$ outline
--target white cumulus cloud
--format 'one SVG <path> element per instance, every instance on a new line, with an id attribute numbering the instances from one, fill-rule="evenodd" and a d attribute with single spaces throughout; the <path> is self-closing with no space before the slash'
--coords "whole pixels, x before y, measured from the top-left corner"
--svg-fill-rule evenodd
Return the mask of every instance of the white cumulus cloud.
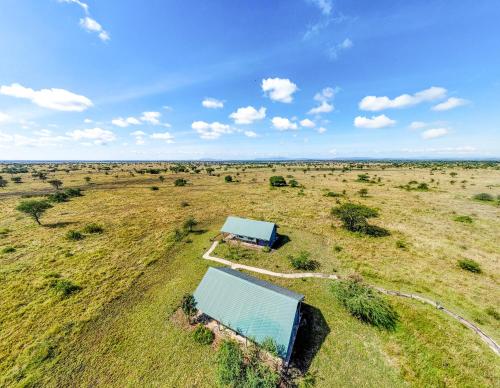
<path id="1" fill-rule="evenodd" d="M 9 86 L 4 85 L 0 87 L 0 94 L 18 98 L 27 99 L 38 106 L 49 109 L 61 111 L 75 111 L 80 112 L 87 109 L 93 105 L 92 101 L 87 97 L 73 93 L 64 89 L 53 88 L 49 89 L 34 90 L 34 89 L 25 87 L 17 83 L 14 83 Z"/>
<path id="2" fill-rule="evenodd" d="M 354 120 L 354 125 L 359 128 L 368 128 L 373 129 L 382 128 L 394 125 L 396 121 L 391 119 L 385 115 L 380 115 L 378 116 L 373 116 L 369 118 L 361 116 L 357 116 Z"/>
<path id="3" fill-rule="evenodd" d="M 120 118 L 113 119 L 112 122 L 113 125 L 124 128 L 124 127 L 128 127 L 130 125 L 138 125 L 142 123 L 138 120 L 139 119 L 132 117 L 124 118 L 118 117 Z"/>
<path id="4" fill-rule="evenodd" d="M 245 131 L 244 130 L 244 135 L 251 138 L 255 138 L 259 136 L 258 135 L 256 132 L 249 130 Z"/>
<path id="5" fill-rule="evenodd" d="M 79 130 L 75 130 L 67 133 L 68 136 L 77 141 L 82 140 L 90 140 L 94 142 L 94 144 L 105 144 L 112 141 L 116 140 L 116 135 L 111 131 L 97 127 L 95 128 Z"/>
<path id="6" fill-rule="evenodd" d="M 144 122 L 146 122 L 154 125 L 158 125 L 160 124 L 160 120 L 161 114 L 160 112 L 150 111 L 152 112 L 143 112 L 143 113 L 140 119 Z"/>
<path id="7" fill-rule="evenodd" d="M 323 14 L 327 16 L 331 14 L 333 8 L 332 1 L 330 0 L 307 0 L 311 3 L 317 6 Z"/>
<path id="8" fill-rule="evenodd" d="M 213 109 L 219 109 L 224 107 L 224 102 L 220 100 L 213 98 L 205 98 L 202 102 L 202 106 L 206 108 Z"/>
<path id="9" fill-rule="evenodd" d="M 427 123 L 420 121 L 413 121 L 409 126 L 409 128 L 414 130 L 424 128 L 428 125 Z"/>
<path id="10" fill-rule="evenodd" d="M 293 95 L 298 89 L 297 85 L 288 79 L 276 78 L 268 78 L 262 80 L 262 84 L 261 87 L 264 92 L 271 100 L 286 103 L 291 103 L 293 100 Z"/>
<path id="11" fill-rule="evenodd" d="M 323 113 L 328 113 L 334 110 L 334 105 L 326 101 L 322 101 L 320 105 L 309 110 L 308 114 L 315 115 Z"/>
<path id="12" fill-rule="evenodd" d="M 449 99 L 432 107 L 432 110 L 437 111 L 444 111 L 456 108 L 457 107 L 465 105 L 469 103 L 469 101 L 461 98 L 451 97 Z"/>
<path id="13" fill-rule="evenodd" d="M 209 123 L 202 121 L 196 121 L 192 123 L 191 127 L 199 134 L 202 139 L 211 140 L 217 139 L 223 134 L 229 134 L 233 132 L 233 129 L 229 125 L 220 123 L 221 122 L 215 122 Z"/>
<path id="14" fill-rule="evenodd" d="M 170 144 L 174 142 L 174 137 L 171 133 L 167 132 L 163 132 L 161 133 L 154 133 L 150 135 L 150 138 L 157 140 L 163 140 Z"/>
<path id="15" fill-rule="evenodd" d="M 273 117 L 271 121 L 274 127 L 279 130 L 281 131 L 292 130 L 296 130 L 298 129 L 298 125 L 287 118 L 279 117 Z"/>
<path id="16" fill-rule="evenodd" d="M 315 123 L 311 120 L 306 118 L 300 121 L 300 124 L 302 127 L 311 128 L 315 127 Z"/>
<path id="17" fill-rule="evenodd" d="M 238 108 L 236 112 L 231 113 L 229 117 L 233 119 L 236 124 L 251 124 L 255 121 L 264 119 L 266 116 L 266 108 L 262 107 L 258 110 L 251 106 L 243 107 Z"/>
<path id="18" fill-rule="evenodd" d="M 434 86 L 413 94 L 404 94 L 392 99 L 386 96 L 367 96 L 362 99 L 359 104 L 359 109 L 369 111 L 378 111 L 393 108 L 404 108 L 413 106 L 423 102 L 427 102 L 446 97 L 447 90 L 444 88 Z"/>
<path id="19" fill-rule="evenodd" d="M 423 139 L 427 139 L 425 140 L 441 137 L 447 135 L 449 132 L 447 128 L 434 128 L 423 131 L 421 135 Z"/>

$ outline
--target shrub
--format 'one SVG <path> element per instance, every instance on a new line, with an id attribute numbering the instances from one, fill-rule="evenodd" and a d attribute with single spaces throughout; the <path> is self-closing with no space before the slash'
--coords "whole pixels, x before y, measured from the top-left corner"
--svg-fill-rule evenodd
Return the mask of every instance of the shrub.
<path id="1" fill-rule="evenodd" d="M 199 223 L 192 217 L 190 217 L 184 222 L 183 227 L 183 229 L 189 232 L 192 232 L 194 227 Z"/>
<path id="2" fill-rule="evenodd" d="M 358 193 L 361 197 L 366 197 L 368 194 L 368 189 L 364 188 L 363 188 L 359 190 Z"/>
<path id="3" fill-rule="evenodd" d="M 193 333 L 194 340 L 198 343 L 204 345 L 210 345 L 214 340 L 214 333 L 209 329 L 203 325 L 199 324 L 196 328 Z"/>
<path id="4" fill-rule="evenodd" d="M 83 228 L 83 232 L 89 234 L 99 234 L 103 233 L 104 230 L 102 226 L 96 223 L 92 223 L 87 225 Z"/>
<path id="5" fill-rule="evenodd" d="M 21 201 L 15 209 L 30 216 L 36 221 L 38 225 L 41 225 L 40 218 L 45 212 L 48 209 L 54 207 L 50 203 L 46 201 L 34 200 L 28 200 L 24 201 Z"/>
<path id="6" fill-rule="evenodd" d="M 458 261 L 458 266 L 462 269 L 475 273 L 481 273 L 481 269 L 479 263 L 471 259 L 461 259 L 459 260 Z"/>
<path id="7" fill-rule="evenodd" d="M 423 183 L 418 184 L 417 189 L 417 190 L 424 191 L 428 191 L 429 189 L 427 183 L 421 182 Z"/>
<path id="8" fill-rule="evenodd" d="M 224 179 L 226 183 L 230 183 L 233 182 L 233 179 L 231 175 L 226 175 Z"/>
<path id="9" fill-rule="evenodd" d="M 271 177 L 270 178 L 270 185 L 274 187 L 279 187 L 286 186 L 287 183 L 286 182 L 283 176 L 273 176 Z"/>
<path id="10" fill-rule="evenodd" d="M 295 188 L 295 187 L 299 187 L 299 184 L 297 180 L 293 179 L 292 178 L 289 182 L 290 187 Z"/>
<path id="11" fill-rule="evenodd" d="M 84 236 L 80 231 L 72 230 L 71 230 L 66 233 L 66 237 L 68 240 L 75 241 L 81 240 L 85 237 Z"/>
<path id="12" fill-rule="evenodd" d="M 150 190 L 154 191 L 158 191 L 159 189 L 159 187 L 157 186 L 152 186 L 151 185 Z"/>
<path id="13" fill-rule="evenodd" d="M 274 339 L 270 337 L 267 337 L 261 342 L 260 347 L 264 350 L 272 355 L 277 357 L 284 353 L 286 349 L 285 350 L 282 346 L 278 345 Z"/>
<path id="14" fill-rule="evenodd" d="M 359 182 L 369 182 L 369 175 L 367 174 L 359 174 L 357 180 Z"/>
<path id="15" fill-rule="evenodd" d="M 48 181 L 48 183 L 52 185 L 56 190 L 60 190 L 59 189 L 63 184 L 64 183 L 60 180 L 56 179 L 53 179 Z"/>
<path id="16" fill-rule="evenodd" d="M 49 284 L 50 288 L 56 293 L 63 297 L 67 297 L 76 292 L 80 291 L 81 287 L 78 285 L 73 283 L 72 281 L 65 279 L 56 278 L 56 279 L 51 280 Z"/>
<path id="17" fill-rule="evenodd" d="M 326 197 L 341 197 L 342 195 L 342 194 L 330 191 L 325 194 Z"/>
<path id="18" fill-rule="evenodd" d="M 242 385 L 244 387 L 253 388 L 251 387 L 268 388 L 277 388 L 280 378 L 280 376 L 276 372 L 266 365 L 261 363 L 255 365 L 251 365 L 246 368 L 245 373 L 244 381 Z"/>
<path id="19" fill-rule="evenodd" d="M 396 243 L 396 247 L 402 249 L 406 249 L 407 245 L 406 244 L 403 240 L 397 240 Z"/>
<path id="20" fill-rule="evenodd" d="M 457 216 L 453 219 L 458 222 L 466 223 L 470 224 L 473 223 L 473 219 L 469 216 L 465 215 L 460 215 L 462 216 Z"/>
<path id="21" fill-rule="evenodd" d="M 179 178 L 174 181 L 174 185 L 179 187 L 184 186 L 187 184 L 187 180 L 186 180 L 182 178 Z"/>
<path id="22" fill-rule="evenodd" d="M 80 188 L 68 188 L 64 190 L 64 194 L 68 196 L 69 197 L 78 197 L 82 196 L 82 193 Z"/>
<path id="23" fill-rule="evenodd" d="M 362 321 L 377 327 L 389 330 L 394 330 L 399 318 L 397 313 L 387 301 L 380 296 L 376 294 L 374 290 L 370 287 L 357 280 L 350 279 L 332 283 L 332 290 L 338 301 L 348 310 L 350 314 Z"/>
<path id="24" fill-rule="evenodd" d="M 8 228 L 0 228 L 0 236 L 5 236 L 11 231 Z"/>
<path id="25" fill-rule="evenodd" d="M 69 201 L 68 200 L 68 195 L 62 192 L 56 192 L 56 193 L 48 195 L 47 198 L 50 202 L 60 203 Z"/>
<path id="26" fill-rule="evenodd" d="M 185 207 L 189 206 L 189 203 L 186 201 L 181 201 L 180 205 L 181 207 Z"/>
<path id="27" fill-rule="evenodd" d="M 238 344 L 232 340 L 224 340 L 220 345 L 217 356 L 217 377 L 219 385 L 224 386 L 239 387 L 242 379 L 244 364 L 243 354 Z"/>
<path id="28" fill-rule="evenodd" d="M 483 201 L 493 201 L 493 199 L 494 199 L 492 195 L 487 193 L 481 193 L 474 195 L 474 197 L 472 197 L 476 200 Z"/>
<path id="29" fill-rule="evenodd" d="M 310 259 L 310 254 L 307 252 L 303 251 L 297 256 L 289 256 L 290 262 L 293 268 L 300 270 L 313 270 L 317 268 L 319 264 L 315 261 Z"/>
<path id="30" fill-rule="evenodd" d="M 15 248 L 11 246 L 6 246 L 8 247 L 4 247 L 1 251 L 1 253 L 5 254 L 8 253 L 12 253 L 16 251 L 16 249 Z"/>
<path id="31" fill-rule="evenodd" d="M 341 219 L 345 228 L 351 231 L 362 231 L 366 227 L 367 223 L 367 218 L 378 217 L 378 212 L 374 209 L 372 209 L 366 206 L 350 203 L 346 203 L 332 209 L 331 214 Z"/>
<path id="32" fill-rule="evenodd" d="M 192 294 L 185 294 L 182 299 L 181 304 L 181 309 L 183 310 L 184 314 L 190 318 L 196 314 L 197 310 L 196 305 L 197 303 Z"/>
<path id="33" fill-rule="evenodd" d="M 0 178 L 0 187 L 6 187 L 8 183 L 1 175 Z"/>
<path id="34" fill-rule="evenodd" d="M 20 177 L 14 176 L 16 177 L 12 177 L 11 180 L 12 181 L 17 184 L 23 183 L 22 182 L 22 177 Z"/>
<path id="35" fill-rule="evenodd" d="M 497 311 L 492 307 L 487 307 L 485 311 L 488 315 L 494 318 L 495 320 L 500 321 L 500 313 Z"/>
<path id="36" fill-rule="evenodd" d="M 176 242 L 180 242 L 186 235 L 186 233 L 177 228 L 174 232 L 173 239 Z"/>

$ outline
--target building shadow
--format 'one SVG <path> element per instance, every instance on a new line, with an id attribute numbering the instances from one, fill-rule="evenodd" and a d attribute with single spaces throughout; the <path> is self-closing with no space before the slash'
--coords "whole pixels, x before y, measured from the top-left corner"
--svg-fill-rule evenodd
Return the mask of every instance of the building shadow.
<path id="1" fill-rule="evenodd" d="M 302 374 L 307 373 L 313 360 L 320 349 L 330 331 L 330 329 L 321 311 L 315 307 L 307 304 L 302 304 L 301 309 L 302 315 L 301 324 L 299 328 L 295 342 L 291 359 L 291 364 L 292 368 L 296 368 Z"/>
<path id="2" fill-rule="evenodd" d="M 291 240 L 288 235 L 286 235 L 278 234 L 278 237 L 276 241 L 273 245 L 272 248 L 275 249 L 279 249 L 291 241 Z"/>

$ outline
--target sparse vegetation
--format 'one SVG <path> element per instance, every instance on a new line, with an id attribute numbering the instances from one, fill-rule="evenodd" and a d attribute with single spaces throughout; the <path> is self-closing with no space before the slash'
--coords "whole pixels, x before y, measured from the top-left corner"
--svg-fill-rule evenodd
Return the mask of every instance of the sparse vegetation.
<path id="1" fill-rule="evenodd" d="M 214 340 L 214 333 L 209 329 L 203 325 L 199 324 L 196 328 L 193 333 L 193 336 L 196 342 L 203 345 L 211 345 Z"/>
<path id="2" fill-rule="evenodd" d="M 301 270 L 314 270 L 318 267 L 318 263 L 310 258 L 310 253 L 304 251 L 295 256 L 289 256 L 289 259 L 291 264 L 294 269 Z"/>
<path id="3" fill-rule="evenodd" d="M 49 286 L 55 293 L 62 297 L 67 297 L 81 290 L 81 286 L 78 285 L 67 279 L 55 278 L 50 281 Z"/>
<path id="4" fill-rule="evenodd" d="M 466 215 L 459 215 L 461 216 L 456 216 L 454 219 L 455 221 L 463 223 L 471 224 L 473 223 L 473 219 L 470 216 Z"/>
<path id="5" fill-rule="evenodd" d="M 103 233 L 104 230 L 102 226 L 96 223 L 89 223 L 91 224 L 87 224 L 83 229 L 83 232 L 87 234 L 99 234 Z"/>
<path id="6" fill-rule="evenodd" d="M 474 195 L 473 199 L 474 198 L 476 200 L 486 202 L 491 202 L 495 199 L 494 198 L 491 194 L 485 193 L 481 193 Z"/>
<path id="7" fill-rule="evenodd" d="M 78 241 L 83 239 L 84 237 L 84 236 L 80 231 L 74 230 L 69 230 L 66 234 L 66 238 L 71 241 Z"/>
<path id="8" fill-rule="evenodd" d="M 458 260 L 458 265 L 460 268 L 470 272 L 476 273 L 480 273 L 482 272 L 479 263 L 471 259 L 462 259 Z"/>
<path id="9" fill-rule="evenodd" d="M 180 187 L 185 186 L 187 184 L 187 180 L 186 180 L 182 178 L 179 178 L 175 180 L 174 183 L 175 186 Z"/>

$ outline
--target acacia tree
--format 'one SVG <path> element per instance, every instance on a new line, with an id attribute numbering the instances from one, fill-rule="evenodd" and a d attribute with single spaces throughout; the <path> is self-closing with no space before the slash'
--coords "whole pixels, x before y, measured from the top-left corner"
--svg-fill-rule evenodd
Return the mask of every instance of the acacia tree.
<path id="1" fill-rule="evenodd" d="M 48 209 L 54 207 L 46 201 L 42 200 L 43 201 L 37 200 L 27 200 L 21 202 L 15 209 L 31 217 L 36 221 L 38 225 L 41 225 L 40 218 L 45 212 Z"/>
<path id="2" fill-rule="evenodd" d="M 48 183 L 52 185 L 56 190 L 59 190 L 63 183 L 61 180 L 57 179 L 53 179 L 48 181 Z"/>
<path id="3" fill-rule="evenodd" d="M 189 217 L 184 223 L 183 225 L 184 229 L 191 233 L 193 230 L 193 229 L 198 223 L 193 217 Z"/>

